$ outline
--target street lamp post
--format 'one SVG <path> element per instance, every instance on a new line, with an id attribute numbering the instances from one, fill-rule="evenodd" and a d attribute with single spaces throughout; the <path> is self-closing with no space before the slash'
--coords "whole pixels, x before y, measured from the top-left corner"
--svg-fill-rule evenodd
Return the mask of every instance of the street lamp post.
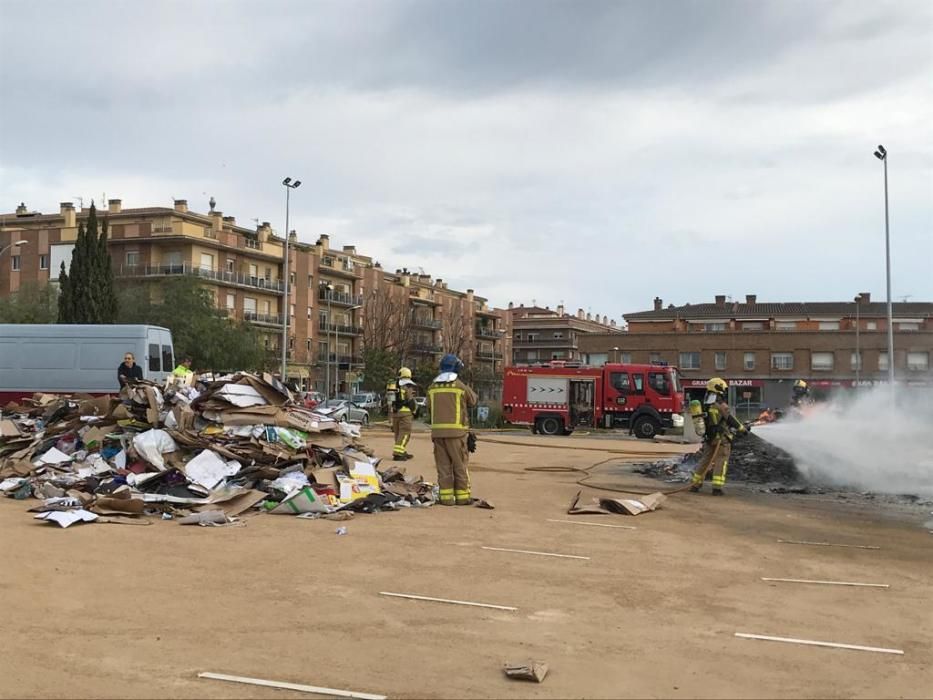
<path id="1" fill-rule="evenodd" d="M 330 328 L 332 324 L 332 307 L 333 285 L 328 283 L 325 287 L 327 298 L 327 307 L 328 309 L 326 327 L 325 326 L 327 346 L 326 369 L 325 400 L 330 398 L 330 367 L 331 363 L 330 354 Z"/>
<path id="2" fill-rule="evenodd" d="M 28 240 L 21 240 L 9 244 L 1 249 L 0 250 L 0 256 L 2 256 L 6 251 L 11 249 L 15 247 L 23 246 L 28 244 Z"/>
<path id="3" fill-rule="evenodd" d="M 892 391 L 894 387 L 894 352 L 893 329 L 893 314 L 891 292 L 891 271 L 890 250 L 889 217 L 887 152 L 883 145 L 879 145 L 873 155 L 883 163 L 884 183 L 885 229 L 886 273 L 887 299 L 887 341 L 888 363 L 888 381 Z"/>
<path id="4" fill-rule="evenodd" d="M 290 231 L 289 226 L 290 204 L 290 193 L 293 189 L 297 189 L 301 184 L 300 180 L 292 181 L 291 177 L 287 177 L 281 182 L 286 189 L 286 214 L 284 240 L 284 283 L 283 324 L 281 347 L 281 380 L 284 384 L 287 380 L 286 373 L 287 367 L 288 331 L 290 312 L 289 283 L 290 279 L 289 262 L 289 243 Z"/>
<path id="5" fill-rule="evenodd" d="M 857 392 L 860 385 L 861 356 L 860 353 L 860 306 L 862 298 L 861 293 L 854 298 L 855 303 L 856 319 L 855 349 L 856 361 L 856 383 L 855 387 Z"/>

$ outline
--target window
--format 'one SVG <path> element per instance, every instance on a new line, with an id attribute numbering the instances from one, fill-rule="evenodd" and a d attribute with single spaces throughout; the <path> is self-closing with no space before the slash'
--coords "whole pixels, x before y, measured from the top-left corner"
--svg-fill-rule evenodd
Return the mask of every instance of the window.
<path id="1" fill-rule="evenodd" d="M 313 288 L 313 275 L 309 274 L 307 277 L 308 284 L 308 288 L 311 289 Z"/>
<path id="2" fill-rule="evenodd" d="M 722 332 L 726 331 L 726 322 L 714 322 L 704 324 L 704 330 L 707 332 Z"/>
<path id="3" fill-rule="evenodd" d="M 700 352 L 681 352 L 679 356 L 680 360 L 678 365 L 683 369 L 700 369 Z"/>
<path id="4" fill-rule="evenodd" d="M 644 389 L 643 382 L 644 379 L 642 374 L 633 374 L 632 377 L 635 393 L 641 394 L 644 393 Z"/>
<path id="5" fill-rule="evenodd" d="M 771 365 L 772 369 L 781 370 L 793 370 L 793 353 L 771 353 Z"/>
<path id="6" fill-rule="evenodd" d="M 796 330 L 796 321 L 776 321 L 776 330 L 785 331 L 791 331 Z"/>
<path id="7" fill-rule="evenodd" d="M 272 271 L 271 267 L 266 267 L 264 273 L 264 279 L 269 280 L 271 280 L 271 275 Z M 294 278 L 292 277 L 291 281 L 293 282 Z"/>
<path id="8" fill-rule="evenodd" d="M 295 339 L 294 337 L 290 337 L 288 341 L 288 349 L 293 351 L 294 347 L 294 343 Z"/>
<path id="9" fill-rule="evenodd" d="M 244 313 L 249 313 L 256 314 L 256 298 L 244 297 L 243 302 L 243 307 Z"/>
<path id="10" fill-rule="evenodd" d="M 292 271 L 289 276 L 289 284 L 294 287 L 296 280 L 296 274 Z M 271 273 L 270 276 L 267 276 L 267 280 L 271 278 Z"/>
<path id="11" fill-rule="evenodd" d="M 840 321 L 820 321 L 818 324 L 818 329 L 822 331 L 831 331 L 840 329 Z"/>
<path id="12" fill-rule="evenodd" d="M 659 353 L 653 352 L 649 354 L 649 364 L 656 364 L 662 362 L 661 354 Z"/>
<path id="13" fill-rule="evenodd" d="M 328 361 L 329 359 L 328 344 L 325 342 L 319 342 L 318 347 L 318 361 Z"/>
<path id="14" fill-rule="evenodd" d="M 211 254 L 202 253 L 200 256 L 200 269 L 207 271 L 213 271 L 214 267 L 214 256 Z"/>
<path id="15" fill-rule="evenodd" d="M 870 330 L 872 331 L 877 330 L 877 322 L 875 321 L 867 321 L 865 325 L 866 329 L 866 330 Z"/>
<path id="16" fill-rule="evenodd" d="M 515 332 L 514 337 L 515 340 L 517 341 L 521 341 L 522 339 L 522 334 L 519 332 Z"/>
<path id="17" fill-rule="evenodd" d="M 289 307 L 290 317 L 294 317 L 295 315 L 295 304 L 290 304 Z"/>
<path id="18" fill-rule="evenodd" d="M 899 322 L 898 325 L 898 331 L 916 331 L 920 330 L 920 325 L 916 322 Z"/>
<path id="19" fill-rule="evenodd" d="M 263 300 L 260 305 L 260 309 L 261 313 L 267 316 L 270 314 L 270 302 L 267 300 Z"/>
<path id="20" fill-rule="evenodd" d="M 227 259 L 225 265 L 226 272 L 231 273 L 235 272 L 235 259 Z"/>
<path id="21" fill-rule="evenodd" d="M 537 341 L 538 339 L 538 333 L 533 333 L 529 332 L 528 334 L 527 332 L 527 340 L 530 342 Z"/>
<path id="22" fill-rule="evenodd" d="M 168 345 L 161 345 L 162 361 L 162 365 L 167 372 L 174 367 L 174 360 L 172 347 Z"/>
<path id="23" fill-rule="evenodd" d="M 862 370 L 862 356 L 860 352 L 858 353 L 852 350 L 850 357 L 850 366 L 852 370 Z"/>
<path id="24" fill-rule="evenodd" d="M 48 268 L 49 256 L 46 254 L 39 254 L 39 270 L 47 270 Z"/>
<path id="25" fill-rule="evenodd" d="M 929 353 L 925 351 L 920 352 L 907 352 L 907 369 L 910 371 L 927 371 L 929 368 Z"/>
<path id="26" fill-rule="evenodd" d="M 623 352 L 621 355 L 621 363 L 626 364 L 632 364 L 632 357 L 631 353 L 627 352 Z"/>
<path id="27" fill-rule="evenodd" d="M 664 372 L 648 372 L 648 381 L 650 386 L 659 394 L 663 396 L 670 396 L 671 392 L 671 386 L 666 373 Z"/>
<path id="28" fill-rule="evenodd" d="M 127 251 L 125 257 L 126 261 L 126 265 L 131 267 L 139 265 L 139 251 Z"/>
<path id="29" fill-rule="evenodd" d="M 831 371 L 834 367 L 834 354 L 831 352 L 811 352 L 811 369 L 815 371 Z"/>
<path id="30" fill-rule="evenodd" d="M 154 343 L 148 345 L 148 367 L 150 372 L 161 372 L 160 351 L 160 346 Z M 170 370 L 171 366 L 166 369 Z"/>
<path id="31" fill-rule="evenodd" d="M 760 331 L 764 329 L 764 324 L 760 321 L 755 321 L 753 322 L 743 322 L 742 326 L 743 330 L 748 331 Z"/>
<path id="32" fill-rule="evenodd" d="M 312 340 L 309 338 L 307 339 L 306 340 L 306 349 L 309 354 L 311 351 Z"/>
<path id="33" fill-rule="evenodd" d="M 630 382 L 628 373 L 618 372 L 614 372 L 610 374 L 610 381 L 613 388 L 620 392 L 624 393 L 630 391 Z"/>
<path id="34" fill-rule="evenodd" d="M 258 266 L 255 264 L 249 264 L 248 268 L 249 276 L 254 284 L 256 284 L 258 280 Z"/>
<path id="35" fill-rule="evenodd" d="M 880 352 L 878 359 L 878 370 L 883 371 L 888 370 L 888 356 L 887 352 Z"/>
<path id="36" fill-rule="evenodd" d="M 745 352 L 743 358 L 744 370 L 754 370 L 756 365 L 756 356 L 754 352 Z"/>
<path id="37" fill-rule="evenodd" d="M 235 295 L 229 292 L 226 296 L 226 309 L 231 310 L 235 309 Z"/>
<path id="38" fill-rule="evenodd" d="M 565 359 L 566 355 L 566 351 L 555 351 L 551 353 L 551 359 L 556 360 Z"/>
<path id="39" fill-rule="evenodd" d="M 11 257 L 12 265 L 12 271 L 19 271 L 21 268 L 21 258 L 18 254 Z"/>
<path id="40" fill-rule="evenodd" d="M 562 339 L 563 337 L 563 333 L 561 332 L 554 332 L 553 334 L 553 338 L 556 339 Z"/>
<path id="41" fill-rule="evenodd" d="M 312 320 L 312 315 L 313 311 L 311 306 L 307 306 L 307 318 L 308 320 Z"/>
<path id="42" fill-rule="evenodd" d="M 726 357 L 726 352 L 715 352 L 714 358 L 715 362 L 715 370 L 725 370 L 727 361 Z"/>

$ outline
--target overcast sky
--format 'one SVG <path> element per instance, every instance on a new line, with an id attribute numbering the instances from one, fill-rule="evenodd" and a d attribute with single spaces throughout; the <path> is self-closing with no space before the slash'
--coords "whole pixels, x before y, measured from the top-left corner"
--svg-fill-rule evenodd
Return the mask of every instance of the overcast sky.
<path id="1" fill-rule="evenodd" d="M 757 293 L 760 300 L 846 300 L 863 290 L 884 298 L 883 170 L 871 151 L 882 142 L 890 153 L 893 296 L 933 302 L 933 2 L 861 1 L 686 2 L 410 1 L 61 2 L 0 0 L 0 209 L 10 211 L 21 201 L 40 211 L 56 211 L 60 200 L 122 198 L 125 207 L 171 205 L 172 197 L 187 198 L 192 209 L 206 212 L 210 196 L 242 225 L 257 217 L 284 229 L 284 176 L 304 181 L 292 199 L 292 224 L 304 242 L 328 232 L 336 245 L 353 244 L 388 268 L 418 268 L 505 306 L 508 301 L 580 307 L 613 317 L 650 307 L 655 294 L 672 303 L 712 301 L 713 295 Z"/>

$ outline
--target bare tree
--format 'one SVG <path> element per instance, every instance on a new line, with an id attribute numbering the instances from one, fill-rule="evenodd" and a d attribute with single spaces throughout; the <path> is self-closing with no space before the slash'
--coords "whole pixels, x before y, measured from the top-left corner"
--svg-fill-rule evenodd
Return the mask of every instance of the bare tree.
<path id="1" fill-rule="evenodd" d="M 407 300 L 394 295 L 384 288 L 371 291 L 364 300 L 362 312 L 363 343 L 365 348 L 371 350 L 379 349 L 395 353 L 400 357 L 404 356 L 409 349 L 412 337 L 412 320 L 408 310 Z"/>
<path id="2" fill-rule="evenodd" d="M 441 339 L 443 352 L 454 354 L 461 358 L 464 352 L 472 348 L 473 332 L 464 316 L 462 308 L 459 304 L 450 308 L 442 320 Z"/>

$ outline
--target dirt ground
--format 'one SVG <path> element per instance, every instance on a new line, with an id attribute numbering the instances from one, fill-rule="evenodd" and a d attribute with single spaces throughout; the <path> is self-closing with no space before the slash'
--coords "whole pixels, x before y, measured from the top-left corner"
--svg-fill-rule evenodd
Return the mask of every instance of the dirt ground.
<path id="1" fill-rule="evenodd" d="M 677 451 L 677 446 L 576 438 L 516 438 L 542 447 L 481 443 L 473 471 L 474 495 L 492 500 L 497 510 L 440 507 L 355 517 L 346 536 L 335 535 L 336 523 L 267 515 L 250 518 L 246 527 L 200 528 L 159 521 L 147 527 L 109 524 L 80 525 L 64 530 L 32 520 L 23 502 L 0 501 L 2 635 L 0 645 L 0 696 L 21 698 L 310 697 L 304 694 L 197 679 L 197 672 L 208 671 L 415 698 L 805 697 L 820 698 L 933 697 L 933 537 L 909 518 L 886 518 L 869 509 L 732 488 L 724 499 L 684 493 L 670 498 L 662 510 L 638 516 L 566 516 L 580 474 L 525 472 L 527 466 L 587 466 L 613 455 L 598 451 L 559 449 L 559 445 L 605 449 Z M 735 631 L 901 649 L 903 656 L 738 639 Z M 531 659 L 547 662 L 552 672 L 541 685 L 508 680 L 500 669 L 505 661 Z M 387 598 L 380 590 L 515 606 L 517 613 Z M 760 576 L 887 583 L 891 589 L 765 583 Z M 409 471 L 433 475 L 428 436 L 415 434 Z M 594 482 L 652 489 L 667 485 L 611 469 Z M 581 555 L 590 560 L 552 558 L 483 550 L 481 545 Z M 880 546 L 879 550 L 779 544 L 778 538 Z M 389 435 L 372 430 L 365 438 L 382 455 L 391 454 Z M 633 531 L 547 521 L 569 519 L 637 526 Z"/>

